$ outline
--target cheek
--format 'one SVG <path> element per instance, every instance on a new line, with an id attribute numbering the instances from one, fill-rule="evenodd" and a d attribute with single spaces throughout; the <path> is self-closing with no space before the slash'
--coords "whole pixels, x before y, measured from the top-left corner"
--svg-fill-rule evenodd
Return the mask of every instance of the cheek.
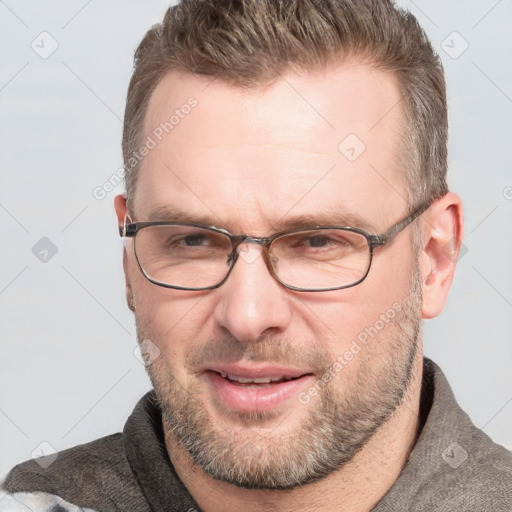
<path id="1" fill-rule="evenodd" d="M 351 288 L 308 297 L 302 304 L 298 303 L 299 314 L 332 360 L 348 351 L 357 351 L 356 345 L 374 347 L 366 351 L 367 355 L 386 350 L 388 340 L 393 339 L 397 328 L 397 323 L 401 317 L 400 312 L 406 308 L 406 301 L 409 295 L 414 264 L 411 258 L 402 261 L 397 257 L 386 257 L 373 266 L 367 278 L 361 284 Z M 360 360 L 359 356 L 353 358 Z"/>
<path id="2" fill-rule="evenodd" d="M 393 241 L 390 246 L 379 248 L 375 252 L 369 276 L 365 282 L 368 286 L 368 294 L 371 295 L 375 302 L 385 306 L 386 302 L 398 300 L 402 300 L 408 295 L 416 268 L 416 259 L 412 252 L 412 242 L 406 233 L 402 233 L 402 238 Z"/>
<path id="3" fill-rule="evenodd" d="M 183 368 L 185 359 L 188 352 L 208 339 L 208 320 L 211 316 L 208 311 L 208 301 L 204 294 L 167 289 L 150 283 L 139 271 L 140 277 L 135 278 L 132 287 L 135 298 L 136 309 L 135 313 L 139 338 L 148 339 L 156 345 L 166 360 L 168 365 L 177 371 Z"/>
<path id="4" fill-rule="evenodd" d="M 326 296 L 309 301 L 303 305 L 299 314 L 306 324 L 309 330 L 314 333 L 316 339 L 323 340 L 326 347 L 330 345 L 329 349 L 342 349 L 367 328 L 371 326 L 390 310 L 400 310 L 408 294 L 409 286 L 407 278 L 400 286 L 395 282 L 393 286 L 389 283 L 382 287 L 363 283 L 354 288 L 331 292 L 334 296 Z"/>
<path id="5" fill-rule="evenodd" d="M 128 255 L 129 259 L 128 264 L 130 279 L 136 310 L 136 317 L 160 338 L 164 336 L 173 337 L 175 332 L 189 328 L 191 319 L 196 318 L 201 308 L 196 307 L 205 299 L 204 294 L 197 292 L 189 292 L 171 289 L 156 285 L 147 280 L 140 269 L 132 250 Z"/>

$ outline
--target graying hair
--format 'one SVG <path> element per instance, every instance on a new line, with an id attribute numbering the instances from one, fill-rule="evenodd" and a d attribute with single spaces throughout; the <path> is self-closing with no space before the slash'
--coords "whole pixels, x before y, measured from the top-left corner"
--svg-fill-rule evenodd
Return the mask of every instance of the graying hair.
<path id="1" fill-rule="evenodd" d="M 147 32 L 135 53 L 135 65 L 128 91 L 122 144 L 125 169 L 125 183 L 129 206 L 133 202 L 140 162 L 132 157 L 142 145 L 145 115 L 150 97 L 159 81 L 170 71 L 177 70 L 217 79 L 245 88 L 256 88 L 272 82 L 288 69 L 301 70 L 320 70 L 339 63 L 350 57 L 360 57 L 374 67 L 392 72 L 397 79 L 405 123 L 397 141 L 400 168 L 405 178 L 409 207 L 439 198 L 447 192 L 447 114 L 444 72 L 439 58 L 413 15 L 395 6 L 391 0 L 183 0 L 166 12 L 163 22 L 154 26 Z"/>

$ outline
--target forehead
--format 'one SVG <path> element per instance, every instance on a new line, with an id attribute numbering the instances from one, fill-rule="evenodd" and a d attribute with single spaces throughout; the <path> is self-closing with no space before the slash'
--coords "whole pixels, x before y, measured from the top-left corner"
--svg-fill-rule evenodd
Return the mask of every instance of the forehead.
<path id="1" fill-rule="evenodd" d="M 406 208 L 404 180 L 399 169 L 399 139 L 403 118 L 398 89 L 392 74 L 362 64 L 348 63 L 337 68 L 315 73 L 286 73 L 266 87 L 251 89 L 236 87 L 217 80 L 210 81 L 194 75 L 172 72 L 166 75 L 157 86 L 150 100 L 145 121 L 145 140 L 148 150 L 141 165 L 134 205 L 136 216 L 143 219 L 153 210 L 166 206 L 211 220 L 215 224 L 247 232 L 264 232 L 287 216 L 313 216 L 336 211 L 369 219 L 401 216 Z"/>

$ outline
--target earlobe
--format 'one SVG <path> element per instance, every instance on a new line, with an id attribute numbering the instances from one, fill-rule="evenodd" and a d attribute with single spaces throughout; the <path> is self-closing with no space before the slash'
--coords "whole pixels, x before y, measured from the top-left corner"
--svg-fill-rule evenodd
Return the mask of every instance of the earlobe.
<path id="1" fill-rule="evenodd" d="M 426 319 L 436 317 L 444 308 L 453 279 L 458 256 L 462 242 L 463 232 L 462 200 L 454 193 L 449 192 L 433 204 L 424 222 L 423 229 L 423 249 L 419 259 L 422 279 L 423 289 L 422 317 Z"/>

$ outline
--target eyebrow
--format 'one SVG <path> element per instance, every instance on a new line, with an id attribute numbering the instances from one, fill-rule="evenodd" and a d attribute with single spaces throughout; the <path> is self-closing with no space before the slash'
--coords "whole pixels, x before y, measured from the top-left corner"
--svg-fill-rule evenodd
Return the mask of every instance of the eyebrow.
<path id="1" fill-rule="evenodd" d="M 339 208 L 333 208 L 326 211 L 316 213 L 300 214 L 295 215 L 291 214 L 287 214 L 276 220 L 270 222 L 271 229 L 274 233 L 284 231 L 300 228 L 319 226 L 328 226 L 351 227 L 362 229 L 371 233 L 376 233 L 374 225 L 357 213 L 344 211 Z M 179 208 L 168 205 L 162 205 L 154 208 L 149 212 L 147 220 L 151 222 L 169 221 L 170 222 L 187 222 L 221 228 L 231 231 L 227 226 L 236 224 L 238 219 L 234 217 L 224 220 L 212 212 L 208 214 L 202 214 L 186 211 Z"/>
<path id="2" fill-rule="evenodd" d="M 167 221 L 174 222 L 188 222 L 210 226 L 222 227 L 217 224 L 222 223 L 220 218 L 213 213 L 207 214 L 199 214 L 190 212 L 168 205 L 162 205 L 156 207 L 149 212 L 147 220 L 151 222 Z"/>
<path id="3" fill-rule="evenodd" d="M 282 217 L 271 225 L 277 230 L 282 231 L 299 228 L 315 226 L 327 226 L 352 227 L 362 229 L 366 231 L 373 232 L 374 226 L 360 215 L 356 213 L 349 212 L 338 209 L 333 209 L 326 211 L 312 214 L 286 215 Z"/>

